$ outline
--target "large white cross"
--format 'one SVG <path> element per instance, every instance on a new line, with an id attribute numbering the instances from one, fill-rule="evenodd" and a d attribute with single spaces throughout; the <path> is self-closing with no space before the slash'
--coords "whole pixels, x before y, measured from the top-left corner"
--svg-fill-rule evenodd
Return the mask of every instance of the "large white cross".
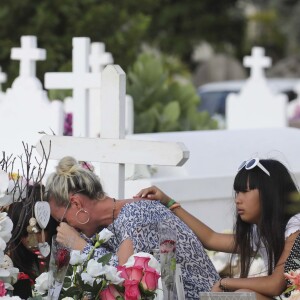
<path id="1" fill-rule="evenodd" d="M 106 65 L 111 64 L 113 64 L 113 58 L 111 53 L 109 52 L 105 52 L 105 44 L 101 42 L 95 42 L 91 44 L 91 51 L 89 57 L 89 63 L 91 70 L 92 73 L 97 73 L 102 71 Z"/>
<path id="2" fill-rule="evenodd" d="M 73 156 L 78 160 L 100 162 L 100 177 L 106 193 L 111 196 L 120 198 L 124 197 L 125 179 L 125 164 L 140 164 L 178 166 L 183 165 L 187 160 L 189 156 L 189 152 L 182 143 L 168 142 L 160 142 L 133 140 L 125 139 L 125 91 L 126 77 L 124 71 L 117 65 L 109 65 L 104 70 L 102 74 L 101 105 L 101 129 L 100 138 L 88 138 L 68 137 L 52 136 L 46 135 L 42 137 L 41 142 L 47 154 L 51 140 L 51 159 L 60 159 L 65 156 Z M 37 145 L 37 151 L 41 154 L 42 148 L 40 142 Z"/>
<path id="3" fill-rule="evenodd" d="M 87 136 L 88 132 L 88 111 L 87 107 L 88 95 L 88 90 L 91 88 L 100 88 L 101 84 L 101 73 L 90 73 L 88 59 L 90 51 L 90 38 L 79 37 L 73 38 L 72 67 L 72 72 L 48 73 L 45 74 L 45 87 L 48 89 L 73 89 L 73 95 L 74 106 L 73 113 L 73 136 Z"/>
<path id="4" fill-rule="evenodd" d="M 20 60 L 20 71 L 19 75 L 22 76 L 36 77 L 36 61 L 41 60 L 45 60 L 46 58 L 46 53 L 45 49 L 37 48 L 37 40 L 36 36 L 22 36 L 21 39 L 21 48 L 12 48 L 11 53 L 11 59 L 16 60 Z"/>
<path id="5" fill-rule="evenodd" d="M 243 65 L 250 68 L 250 77 L 253 78 L 260 78 L 264 77 L 264 73 L 263 69 L 271 66 L 271 58 L 269 57 L 264 56 L 265 52 L 264 48 L 260 47 L 253 47 L 251 52 L 251 56 L 248 56 L 244 57 L 243 61 Z"/>

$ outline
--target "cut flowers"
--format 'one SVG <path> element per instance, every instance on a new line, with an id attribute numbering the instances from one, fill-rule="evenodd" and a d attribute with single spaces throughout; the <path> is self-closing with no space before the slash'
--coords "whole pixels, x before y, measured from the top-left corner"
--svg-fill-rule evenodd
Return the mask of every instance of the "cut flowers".
<path id="1" fill-rule="evenodd" d="M 89 254 L 85 257 L 77 250 L 71 252 L 70 266 L 66 275 L 61 293 L 59 299 L 72 300 L 87 300 L 91 299 L 112 300 L 150 300 L 155 299 L 158 288 L 158 281 L 160 277 L 160 266 L 157 260 L 150 254 L 141 252 L 131 256 L 125 265 L 116 267 L 108 265 L 112 254 L 110 253 L 103 256 L 97 260 L 93 258 L 95 250 L 108 240 L 113 235 L 108 229 L 103 229 L 100 233 L 95 236 L 94 245 Z M 48 285 L 47 286 L 48 278 L 47 273 L 43 273 L 36 279 L 35 290 L 35 296 L 31 299 L 41 299 L 41 296 L 46 296 Z"/>
<path id="2" fill-rule="evenodd" d="M 290 283 L 284 293 L 285 294 L 289 294 L 290 292 L 290 295 L 288 299 L 292 299 L 296 300 L 297 299 L 299 300 L 300 298 L 300 268 L 296 270 L 292 270 L 287 273 L 284 273 L 285 278 L 289 280 Z M 300 260 L 296 259 L 294 259 L 295 262 L 300 265 Z"/>

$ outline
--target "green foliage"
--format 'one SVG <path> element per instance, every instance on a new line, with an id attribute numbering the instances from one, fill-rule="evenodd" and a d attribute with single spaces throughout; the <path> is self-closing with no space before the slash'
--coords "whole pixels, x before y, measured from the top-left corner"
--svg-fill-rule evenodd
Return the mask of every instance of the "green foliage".
<path id="1" fill-rule="evenodd" d="M 175 0 L 124 0 L 120 1 L 112 0 L 25 0 L 19 1 L 1 0 L 0 20 L 1 24 L 0 33 L 0 64 L 2 68 L 9 76 L 6 86 L 10 86 L 13 79 L 18 75 L 19 62 L 10 61 L 10 52 L 12 47 L 19 47 L 21 35 L 35 35 L 38 39 L 38 46 L 47 50 L 47 60 L 37 64 L 37 76 L 43 81 L 44 72 L 71 71 L 72 47 L 72 38 L 78 36 L 90 37 L 92 42 L 101 41 L 105 43 L 107 51 L 112 53 L 115 61 L 127 72 L 128 67 L 135 61 L 137 56 L 141 51 L 141 45 L 146 44 L 159 48 L 166 53 L 171 53 L 176 55 L 187 64 L 191 65 L 191 55 L 195 45 L 204 40 L 212 43 L 215 47 L 220 48 L 226 44 L 231 44 L 233 48 L 239 48 L 243 39 L 243 18 L 236 4 L 239 0 L 224 0 L 220 1 L 202 0 L 191 0 L 187 1 Z"/>
<path id="2" fill-rule="evenodd" d="M 175 68 L 170 71 L 168 67 L 170 58 L 149 53 L 142 53 L 128 73 L 127 92 L 133 97 L 134 103 L 135 125 L 135 133 L 141 133 L 173 131 L 211 129 L 215 129 L 217 126 L 216 122 L 210 118 L 206 112 L 198 113 L 197 109 L 200 100 L 193 85 L 189 81 L 182 77 L 175 77 L 187 73 L 183 67 L 179 68 L 180 63 L 173 58 Z M 181 74 L 179 73 L 178 69 L 183 70 Z M 177 75 L 173 70 L 177 70 Z"/>

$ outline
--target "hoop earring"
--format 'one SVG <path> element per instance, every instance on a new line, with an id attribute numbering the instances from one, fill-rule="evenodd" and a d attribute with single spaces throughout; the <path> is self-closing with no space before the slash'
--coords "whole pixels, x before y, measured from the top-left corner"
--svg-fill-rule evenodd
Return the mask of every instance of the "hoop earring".
<path id="1" fill-rule="evenodd" d="M 77 211 L 76 214 L 76 220 L 79 224 L 83 225 L 88 223 L 90 219 L 90 217 L 88 211 L 84 210 L 85 209 L 81 209 Z M 78 213 L 81 213 L 79 212 L 83 212 L 87 214 L 88 216 L 87 220 L 84 222 L 79 221 L 78 218 Z"/>

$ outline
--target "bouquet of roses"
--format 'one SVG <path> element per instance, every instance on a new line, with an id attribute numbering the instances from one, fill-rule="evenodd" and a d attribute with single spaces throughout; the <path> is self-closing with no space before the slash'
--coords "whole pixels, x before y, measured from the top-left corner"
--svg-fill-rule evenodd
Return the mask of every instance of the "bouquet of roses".
<path id="1" fill-rule="evenodd" d="M 114 267 L 108 264 L 112 254 L 105 255 L 97 260 L 93 258 L 94 251 L 110 238 L 113 234 L 108 230 L 104 228 L 96 237 L 95 243 L 91 251 L 87 257 L 83 257 L 79 251 L 71 251 L 70 265 L 64 280 L 63 288 L 60 295 L 59 299 L 72 300 L 70 299 L 79 300 L 99 299 L 118 300 L 150 300 L 154 299 L 158 288 L 158 282 L 160 269 L 159 264 L 153 256 L 147 253 L 138 253 L 129 258 L 128 262 L 123 266 Z M 35 292 L 36 290 L 35 299 L 41 299 L 39 295 L 47 294 L 47 273 L 43 273 L 36 279 Z"/>

